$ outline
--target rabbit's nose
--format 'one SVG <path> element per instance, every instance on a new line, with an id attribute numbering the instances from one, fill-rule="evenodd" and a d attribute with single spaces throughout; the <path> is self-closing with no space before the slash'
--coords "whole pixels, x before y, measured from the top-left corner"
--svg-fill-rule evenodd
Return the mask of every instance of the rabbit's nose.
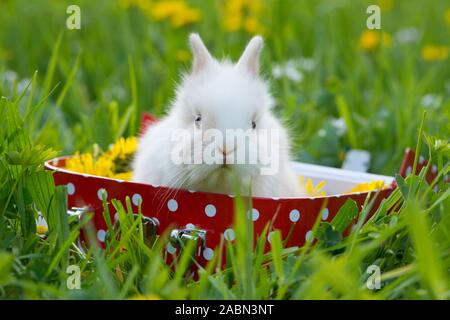
<path id="1" fill-rule="evenodd" d="M 227 164 L 227 156 L 234 152 L 236 148 L 237 147 L 229 148 L 222 148 L 218 146 L 217 147 L 218 151 L 223 155 L 223 166 L 226 166 Z M 228 164 L 230 164 L 229 162 Z"/>
<path id="2" fill-rule="evenodd" d="M 218 146 L 217 148 L 221 154 L 225 157 L 230 154 L 235 150 L 235 146 L 234 148 L 226 148 L 224 149 Z"/>

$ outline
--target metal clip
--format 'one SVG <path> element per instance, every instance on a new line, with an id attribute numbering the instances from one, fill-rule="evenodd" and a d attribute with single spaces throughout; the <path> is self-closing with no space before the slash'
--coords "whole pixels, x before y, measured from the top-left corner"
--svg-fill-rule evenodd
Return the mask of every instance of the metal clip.
<path id="1" fill-rule="evenodd" d="M 201 229 L 197 229 L 175 229 L 171 231 L 170 236 L 170 241 L 173 246 L 181 249 L 186 246 L 187 242 L 192 240 L 196 241 L 196 245 L 195 254 L 196 257 L 201 256 L 203 250 L 206 246 L 206 231 Z"/>
<path id="2" fill-rule="evenodd" d="M 92 208 L 86 206 L 84 207 L 71 207 L 71 209 L 67 210 L 67 214 L 71 217 L 76 216 L 74 217 L 78 217 L 81 221 L 83 215 L 89 212 L 93 212 Z"/>
<path id="3" fill-rule="evenodd" d="M 71 207 L 71 208 L 67 210 L 67 214 L 69 217 L 69 219 L 73 217 L 74 219 L 70 222 L 70 226 L 74 226 L 80 222 L 83 218 L 85 214 L 94 212 L 94 211 L 91 207 L 85 206 L 83 207 Z M 88 247 L 85 242 L 79 236 L 77 240 L 76 246 L 80 251 L 80 253 L 84 256 L 86 256 L 86 252 L 88 251 Z"/>
<path id="4" fill-rule="evenodd" d="M 143 215 L 142 220 L 143 234 L 144 242 L 147 246 L 151 247 L 156 239 L 157 233 L 157 229 L 159 225 L 159 223 L 157 219 L 152 218 L 144 216 Z"/>

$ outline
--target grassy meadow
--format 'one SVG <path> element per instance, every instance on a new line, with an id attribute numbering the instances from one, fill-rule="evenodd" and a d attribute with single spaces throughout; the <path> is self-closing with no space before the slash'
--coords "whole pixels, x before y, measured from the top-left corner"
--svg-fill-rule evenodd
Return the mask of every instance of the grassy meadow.
<path id="1" fill-rule="evenodd" d="M 364 1 L 232 0 L 146 0 L 46 1 L 0 0 L 0 299 L 315 299 L 450 299 L 450 192 L 442 177 L 449 173 L 450 99 L 450 4 L 444 0 L 419 1 L 395 0 Z M 340 167 L 349 150 L 360 149 L 370 152 L 369 172 L 391 175 L 398 173 L 405 148 L 418 149 L 437 166 L 438 177 L 431 186 L 424 181 L 425 172 L 396 180 L 399 186 L 366 224 L 361 224 L 371 208 L 370 201 L 360 210 L 359 221 L 348 237 L 343 238 L 339 220 L 329 223 L 317 222 L 314 235 L 317 241 L 296 249 L 284 248 L 278 234 L 274 234 L 271 252 L 263 253 L 264 234 L 254 250 L 248 246 L 252 231 L 244 212 L 241 199 L 237 199 L 236 245 L 227 249 L 233 263 L 224 270 L 217 269 L 219 253 L 196 281 L 185 277 L 191 255 L 188 247 L 174 271 L 164 263 L 160 253 L 167 240 L 163 237 L 150 249 L 139 234 L 107 241 L 108 251 L 93 247 L 84 254 L 74 244 L 80 230 L 87 222 L 66 217 L 66 187 L 54 187 L 51 173 L 43 170 L 42 162 L 53 157 L 98 149 L 103 150 L 119 138 L 137 136 L 142 111 L 163 115 L 174 94 L 174 88 L 183 71 L 189 70 L 191 57 L 187 37 L 190 32 L 198 32 L 215 57 L 237 59 L 253 34 L 260 34 L 266 39 L 260 62 L 262 71 L 269 81 L 276 101 L 275 111 L 289 128 L 294 144 L 293 153 L 297 161 Z M 67 6 L 77 4 L 81 10 L 81 30 L 70 30 L 66 28 Z M 381 30 L 368 30 L 366 9 L 372 3 L 381 7 Z M 71 290 L 66 286 L 67 267 L 74 264 L 81 267 L 81 290 Z M 366 287 L 369 265 L 378 265 L 382 271 L 380 288 L 372 290 Z M 139 226 L 140 221 L 125 217 L 128 209 L 115 202 L 116 210 L 124 217 L 120 227 L 123 235 Z M 49 224 L 47 238 L 35 234 L 38 211 L 42 212 Z M 350 202 L 341 211 L 341 217 L 355 217 L 359 209 Z M 125 246 L 126 251 L 113 249 Z"/>

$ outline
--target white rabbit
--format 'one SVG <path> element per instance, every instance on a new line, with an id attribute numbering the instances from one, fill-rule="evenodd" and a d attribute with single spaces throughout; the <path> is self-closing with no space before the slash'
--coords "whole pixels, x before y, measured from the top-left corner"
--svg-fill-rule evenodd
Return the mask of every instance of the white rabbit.
<path id="1" fill-rule="evenodd" d="M 193 54 L 193 64 L 191 73 L 184 76 L 176 92 L 176 96 L 167 116 L 149 128 L 140 139 L 138 149 L 133 162 L 133 181 L 155 185 L 209 192 L 232 194 L 239 186 L 241 194 L 259 197 L 297 197 L 305 194 L 290 166 L 289 143 L 287 132 L 272 113 L 273 100 L 266 83 L 259 75 L 259 53 L 264 40 L 258 35 L 251 40 L 237 63 L 233 64 L 228 61 L 219 62 L 212 57 L 198 35 L 192 33 L 189 38 Z M 198 163 L 180 163 L 173 160 L 174 148 L 178 148 L 180 142 L 174 140 L 173 133 L 178 130 L 189 133 L 189 139 L 183 143 L 182 149 L 193 155 L 192 144 L 200 145 L 203 151 L 212 136 L 207 134 L 208 129 L 214 129 L 225 136 L 228 129 L 241 129 L 250 134 L 247 142 L 221 141 L 212 143 L 212 154 L 218 162 L 208 165 L 205 160 Z M 260 158 L 255 162 L 248 161 L 255 151 L 268 152 L 269 148 L 274 156 L 264 165 L 275 167 L 274 172 L 263 174 L 261 170 L 264 166 Z M 247 163 L 236 163 L 237 154 L 243 150 Z M 266 132 L 277 132 L 278 139 L 269 139 Z M 276 160 L 279 166 L 273 166 Z"/>

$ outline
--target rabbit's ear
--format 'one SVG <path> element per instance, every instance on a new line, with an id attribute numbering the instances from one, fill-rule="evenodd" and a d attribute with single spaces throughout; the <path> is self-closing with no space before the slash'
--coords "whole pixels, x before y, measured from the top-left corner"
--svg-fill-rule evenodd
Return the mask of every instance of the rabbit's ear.
<path id="1" fill-rule="evenodd" d="M 195 33 L 189 35 L 189 39 L 193 54 L 193 61 L 192 72 L 197 73 L 205 68 L 208 64 L 212 62 L 213 59 L 208 50 L 201 39 L 199 35 Z"/>
<path id="2" fill-rule="evenodd" d="M 259 54 L 261 50 L 263 44 L 263 40 L 261 36 L 254 36 L 250 41 L 246 47 L 236 66 L 250 73 L 254 76 L 258 76 L 259 72 Z"/>

